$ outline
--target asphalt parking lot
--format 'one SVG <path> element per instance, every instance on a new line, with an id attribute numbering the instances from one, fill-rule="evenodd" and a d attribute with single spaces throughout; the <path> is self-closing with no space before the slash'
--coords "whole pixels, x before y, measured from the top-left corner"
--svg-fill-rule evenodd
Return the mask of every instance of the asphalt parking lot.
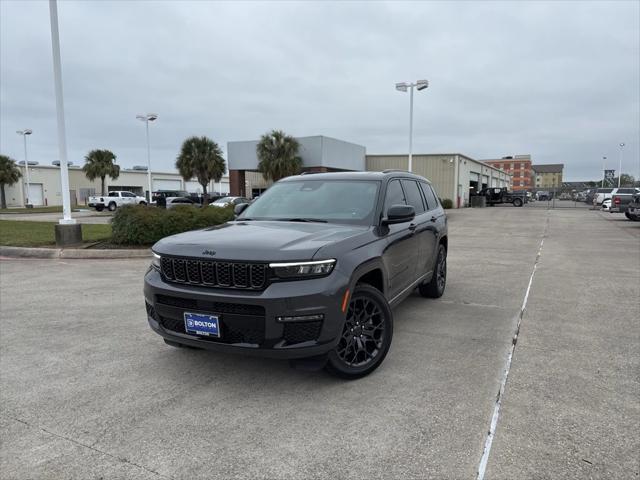
<path id="1" fill-rule="evenodd" d="M 148 260 L 1 260 L 0 265 L 0 477 L 9 479 L 38 478 L 394 478 L 476 479 L 516 329 L 520 326 L 484 478 L 638 478 L 640 442 L 640 223 L 626 221 L 623 216 L 584 209 L 503 208 L 457 210 L 451 214 L 448 287 L 442 299 L 430 301 L 414 295 L 395 310 L 395 329 L 392 349 L 382 366 L 371 376 L 348 383 L 319 372 L 294 371 L 285 362 L 170 348 L 147 327 L 141 288 Z M 527 290 L 526 309 L 519 321 Z"/>

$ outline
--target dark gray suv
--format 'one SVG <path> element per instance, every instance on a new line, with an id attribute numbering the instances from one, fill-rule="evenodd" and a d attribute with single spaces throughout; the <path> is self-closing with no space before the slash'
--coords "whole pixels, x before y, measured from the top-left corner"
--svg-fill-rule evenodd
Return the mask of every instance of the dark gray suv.
<path id="1" fill-rule="evenodd" d="M 417 288 L 423 296 L 437 298 L 443 294 L 446 282 L 447 218 L 430 183 L 422 177 L 401 171 L 326 173 L 292 176 L 277 182 L 253 203 L 235 206 L 236 220 L 222 225 L 172 236 L 153 245 L 154 259 L 145 277 L 144 293 L 149 325 L 171 346 L 193 347 L 287 359 L 323 365 L 333 374 L 346 378 L 358 378 L 371 372 L 381 364 L 390 347 L 393 330 L 392 308 Z"/>

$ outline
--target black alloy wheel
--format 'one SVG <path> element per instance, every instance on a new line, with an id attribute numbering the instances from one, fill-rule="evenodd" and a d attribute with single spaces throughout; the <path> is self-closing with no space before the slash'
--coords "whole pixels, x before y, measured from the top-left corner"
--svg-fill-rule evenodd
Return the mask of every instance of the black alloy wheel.
<path id="1" fill-rule="evenodd" d="M 438 247 L 438 252 L 434 271 L 431 280 L 427 283 L 422 283 L 419 287 L 419 291 L 422 296 L 430 298 L 440 298 L 444 293 L 446 287 L 447 265 L 447 250 L 441 243 Z"/>
<path id="2" fill-rule="evenodd" d="M 381 364 L 389 349 L 393 333 L 393 320 L 391 310 L 384 296 L 379 290 L 369 285 L 359 283 L 351 296 L 341 337 L 336 348 L 329 353 L 326 368 L 331 374 L 347 379 L 357 379 L 369 374 Z"/>

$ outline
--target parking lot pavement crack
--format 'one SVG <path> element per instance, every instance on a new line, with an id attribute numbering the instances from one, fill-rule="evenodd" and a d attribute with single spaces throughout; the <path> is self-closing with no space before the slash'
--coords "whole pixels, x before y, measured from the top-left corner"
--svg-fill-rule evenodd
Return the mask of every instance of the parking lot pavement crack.
<path id="1" fill-rule="evenodd" d="M 30 428 L 34 428 L 49 435 L 56 437 L 56 438 L 70 442 L 78 446 L 88 449 L 122 463 L 124 463 L 140 469 L 152 474 L 160 478 L 170 479 L 174 478 L 162 474 L 142 465 L 131 461 L 126 458 L 120 457 L 104 451 L 64 435 L 59 434 L 40 426 L 31 424 L 28 422 L 12 416 L 4 415 L 4 417 L 23 424 Z"/>
<path id="2" fill-rule="evenodd" d="M 531 273 L 520 310 L 516 316 L 516 325 L 507 357 L 500 385 L 496 397 L 490 424 L 485 441 L 482 455 L 479 464 L 477 472 L 477 480 L 483 480 L 485 475 L 487 465 L 500 414 L 500 410 L 513 357 L 517 343 L 520 330 L 521 324 L 526 308 L 531 288 L 537 268 L 541 258 L 544 241 L 547 236 L 549 225 L 550 217 L 548 212 L 537 254 L 535 258 Z"/>

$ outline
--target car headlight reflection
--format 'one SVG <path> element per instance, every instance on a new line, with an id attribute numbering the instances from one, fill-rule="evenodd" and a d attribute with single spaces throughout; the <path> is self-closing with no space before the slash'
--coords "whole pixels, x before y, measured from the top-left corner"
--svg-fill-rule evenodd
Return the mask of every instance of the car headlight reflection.
<path id="1" fill-rule="evenodd" d="M 158 271 L 160 271 L 161 267 L 161 256 L 157 254 L 154 252 L 152 252 L 153 257 L 151 263 L 151 267 Z"/>

